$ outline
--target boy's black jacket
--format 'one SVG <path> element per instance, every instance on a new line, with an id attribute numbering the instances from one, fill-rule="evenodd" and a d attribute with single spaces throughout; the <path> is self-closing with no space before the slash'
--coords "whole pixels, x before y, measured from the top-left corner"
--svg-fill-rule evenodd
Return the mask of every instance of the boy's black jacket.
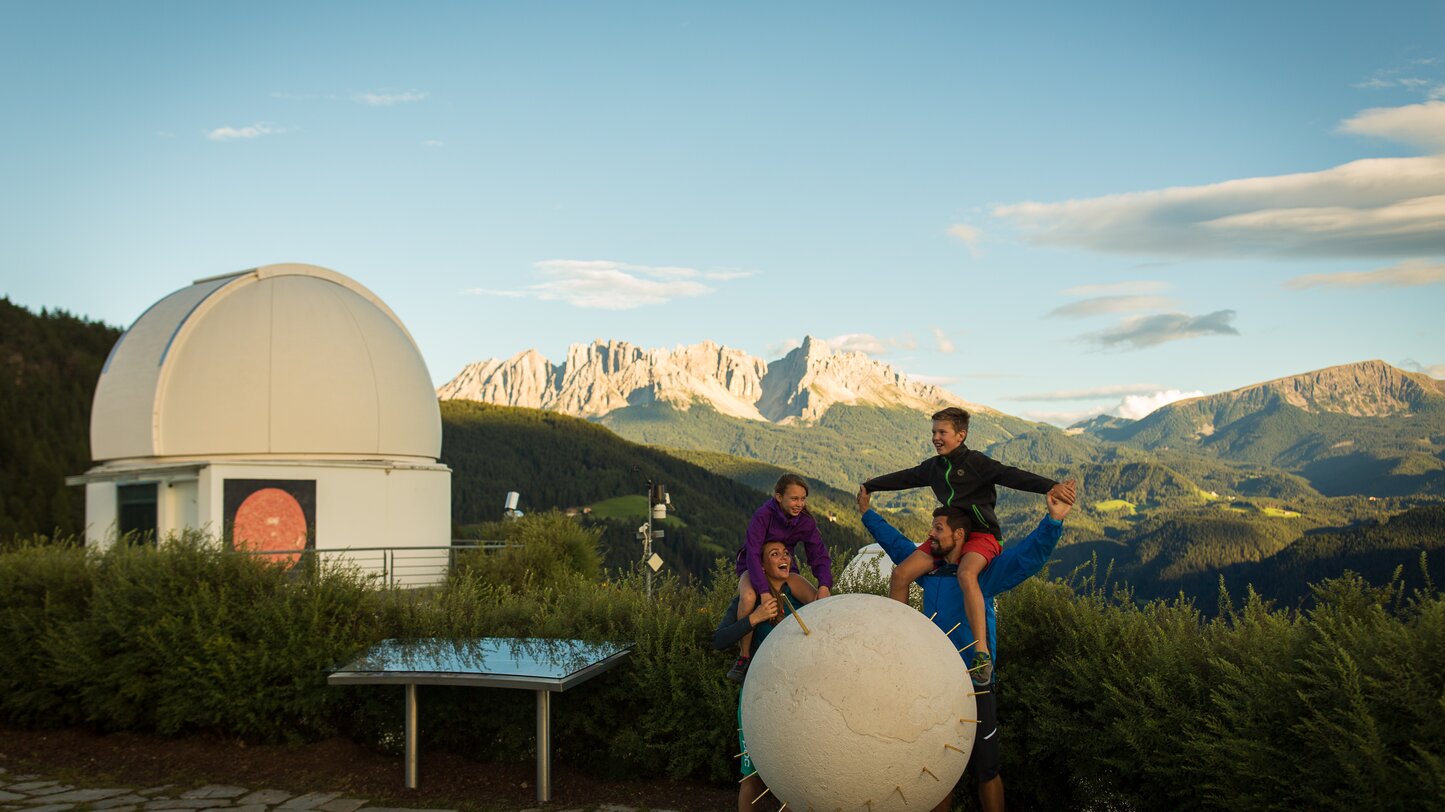
<path id="1" fill-rule="evenodd" d="M 1000 463 L 981 453 L 961 445 L 950 454 L 931 457 L 916 467 L 879 476 L 862 484 L 869 492 L 902 490 L 930 486 L 942 504 L 964 509 L 971 516 L 975 530 L 991 533 L 1001 538 L 994 508 L 997 500 L 996 485 L 1043 494 L 1059 483 L 1048 478 Z"/>

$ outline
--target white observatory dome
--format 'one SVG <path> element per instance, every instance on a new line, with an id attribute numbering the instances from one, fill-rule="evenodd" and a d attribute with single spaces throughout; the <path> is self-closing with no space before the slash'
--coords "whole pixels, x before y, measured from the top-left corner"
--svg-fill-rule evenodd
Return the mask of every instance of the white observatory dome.
<path id="1" fill-rule="evenodd" d="M 441 430 L 437 398 L 420 351 L 401 321 L 380 299 L 352 279 L 321 267 L 282 263 L 198 281 L 163 298 L 139 317 L 113 348 L 97 384 L 92 413 L 91 446 L 95 461 L 237 456 L 333 459 L 436 459 L 440 454 Z"/>

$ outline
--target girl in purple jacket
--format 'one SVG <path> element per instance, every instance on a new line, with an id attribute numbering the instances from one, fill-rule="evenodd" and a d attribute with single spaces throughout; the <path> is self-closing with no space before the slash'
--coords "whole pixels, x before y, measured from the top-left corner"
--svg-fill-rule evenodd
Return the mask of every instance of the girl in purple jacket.
<path id="1" fill-rule="evenodd" d="M 739 575 L 738 586 L 739 606 L 737 612 L 738 620 L 746 617 L 756 607 L 758 595 L 769 590 L 769 583 L 762 567 L 761 552 L 765 542 L 782 542 L 793 557 L 792 572 L 798 573 L 796 547 L 800 541 L 804 546 L 807 560 L 818 583 L 816 598 L 829 597 L 833 581 L 830 557 L 813 517 L 805 508 L 809 489 L 806 481 L 796 474 L 784 474 L 776 483 L 773 495 L 754 514 L 747 529 L 744 545 L 737 554 L 735 572 Z M 739 682 L 743 681 L 750 659 L 752 638 L 750 633 L 740 641 L 740 656 L 728 674 L 729 679 Z M 799 574 L 790 578 L 790 589 L 806 602 L 813 599 L 814 589 Z"/>

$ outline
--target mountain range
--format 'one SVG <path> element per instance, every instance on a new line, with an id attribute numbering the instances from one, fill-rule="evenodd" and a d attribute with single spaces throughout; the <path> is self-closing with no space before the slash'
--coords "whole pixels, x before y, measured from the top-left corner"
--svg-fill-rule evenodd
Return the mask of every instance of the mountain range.
<path id="1" fill-rule="evenodd" d="M 666 404 L 684 410 L 699 402 L 728 417 L 781 424 L 817 422 L 833 405 L 869 405 L 929 410 L 956 403 L 957 398 L 936 387 L 918 383 L 860 352 L 832 352 L 826 343 L 808 335 L 799 346 L 773 363 L 709 341 L 689 346 L 647 350 L 619 340 L 570 345 L 566 359 L 557 365 L 530 349 L 505 360 L 490 359 L 470 364 L 437 391 L 441 400 L 472 400 L 503 405 L 548 409 L 579 417 L 598 418 L 628 406 Z"/>
<path id="2" fill-rule="evenodd" d="M 1156 452 L 1173 451 L 1298 475 L 1324 495 L 1405 496 L 1420 494 L 1445 496 L 1445 382 L 1374 360 L 1337 366 L 1169 404 L 1138 420 L 1102 416 L 1062 431 L 968 402 L 936 387 L 915 382 L 883 363 L 856 352 L 833 352 L 825 343 L 812 338 L 772 363 L 713 342 L 649 351 L 617 340 L 570 347 L 565 361 L 554 365 L 532 349 L 504 361 L 493 359 L 472 364 L 439 390 L 439 397 L 552 410 L 599 421 L 635 442 L 734 454 L 778 465 L 806 467 L 835 486 L 846 487 L 884 468 L 897 469 L 931 453 L 920 417 L 944 405 L 963 405 L 975 415 L 968 441 L 973 448 L 1020 447 L 1019 438 L 1030 437 L 1034 464 L 1095 462 L 1107 450 L 1092 443 L 1068 443 L 1068 436 Z"/>
<path id="3" fill-rule="evenodd" d="M 1445 383 L 1423 374 L 1404 371 L 1377 359 L 1286 377 L 1222 393 L 1173 402 L 1136 421 L 1115 418 L 1079 424 L 1072 430 L 1149 450 L 1177 449 L 1233 461 L 1274 467 L 1299 474 L 1325 495 L 1403 496 L 1422 493 L 1445 497 Z"/>
<path id="4" fill-rule="evenodd" d="M 1421 565 L 1421 553 L 1445 547 L 1445 394 L 1440 381 L 1372 361 L 1307 373 L 1169 405 L 1141 420 L 1102 419 L 1064 430 L 975 405 L 968 444 L 1002 461 L 1059 479 L 1080 479 L 1083 495 L 1056 555 L 1067 568 L 1096 561 L 1130 583 L 1137 598 L 1191 594 L 1208 607 L 1221 577 L 1237 592 L 1245 583 L 1288 601 L 1307 594 L 1307 584 L 1353 567 L 1379 582 L 1403 565 L 1407 583 L 1445 582 L 1445 555 Z M 930 456 L 928 413 L 943 403 L 963 403 L 949 393 L 912 382 L 881 363 L 811 341 L 771 363 L 710 343 L 663 351 L 610 342 L 575 347 L 563 363 L 552 366 L 535 353 L 474 365 L 441 393 L 528 406 L 507 408 L 455 398 L 442 402 L 444 460 L 453 470 L 453 519 L 459 530 L 494 518 L 505 491 L 522 490 L 527 511 L 575 507 L 604 532 L 608 562 L 620 567 L 636 560 L 634 531 L 647 505 L 639 492 L 645 478 L 659 478 L 673 489 L 678 507 L 661 550 L 673 571 L 706 579 L 734 547 L 747 517 L 782 470 L 800 472 L 814 482 L 812 509 L 829 519 L 824 534 L 839 553 L 867 540 L 849 504 L 857 482 Z M 66 537 L 83 522 L 80 493 L 64 485 L 64 474 L 84 468 L 92 385 L 119 329 L 56 312 L 33 313 L 0 300 L 3 428 L 0 432 L 0 547 L 40 531 Z M 933 505 L 930 492 L 880 493 L 874 504 L 913 539 L 923 537 Z M 1040 496 L 1002 489 L 997 503 L 1006 543 L 1038 520 Z"/>

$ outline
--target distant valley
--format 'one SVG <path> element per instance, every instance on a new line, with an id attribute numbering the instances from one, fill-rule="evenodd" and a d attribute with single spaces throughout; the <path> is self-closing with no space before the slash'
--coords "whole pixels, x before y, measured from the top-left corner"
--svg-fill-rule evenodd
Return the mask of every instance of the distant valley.
<path id="1" fill-rule="evenodd" d="M 1133 584 L 1140 597 L 1174 595 L 1181 589 L 1210 599 L 1222 574 L 1235 586 L 1327 571 L 1338 546 L 1317 542 L 1332 533 L 1352 537 L 1358 566 L 1361 539 L 1382 538 L 1380 554 L 1368 559 L 1375 575 L 1408 563 L 1405 577 L 1419 579 L 1418 551 L 1445 546 L 1445 531 L 1430 533 L 1440 516 L 1429 511 L 1445 497 L 1445 383 L 1372 361 L 1339 366 L 1165 406 L 1138 422 L 1106 417 L 1062 430 L 974 404 L 969 444 L 1007 463 L 1058 478 L 1077 477 L 1085 494 L 1058 555 L 1066 568 L 1096 560 Z M 573 346 L 565 362 L 544 368 L 552 405 L 572 404 L 574 413 L 600 423 L 624 438 L 691 458 L 735 478 L 743 465 L 718 462 L 739 458 L 797 471 L 845 495 L 871 475 L 915 464 L 933 452 L 926 440 L 929 413 L 941 405 L 965 403 L 948 392 L 914 384 L 884 364 L 855 353 L 832 353 L 823 343 L 811 341 L 771 364 L 713 344 L 647 352 L 615 341 Z M 535 353 L 469 366 L 471 382 L 486 381 L 497 399 L 520 400 L 500 383 L 518 378 L 517 365 L 537 366 Z M 931 493 L 911 492 L 878 500 L 896 523 L 919 535 L 933 506 Z M 1020 534 L 1041 515 L 1041 497 L 1001 490 L 999 507 L 1006 533 Z M 810 408 L 770 412 L 757 404 L 766 402 L 808 403 Z M 461 393 L 466 373 L 439 391 Z M 1445 574 L 1445 559 L 1430 564 L 1437 578 Z M 614 362 L 618 346 L 626 349 L 628 364 Z M 1383 528 L 1402 513 L 1409 515 L 1390 532 Z M 748 369 L 747 385 L 738 385 L 737 369 Z M 771 379 L 769 402 L 759 382 Z M 1302 586 L 1278 591 L 1298 598 Z M 648 359 L 660 359 L 663 367 L 652 372 Z M 543 403 L 540 388 L 526 395 Z M 721 402 L 708 393 L 730 391 Z M 1417 535 L 1415 548 L 1399 541 Z"/>

